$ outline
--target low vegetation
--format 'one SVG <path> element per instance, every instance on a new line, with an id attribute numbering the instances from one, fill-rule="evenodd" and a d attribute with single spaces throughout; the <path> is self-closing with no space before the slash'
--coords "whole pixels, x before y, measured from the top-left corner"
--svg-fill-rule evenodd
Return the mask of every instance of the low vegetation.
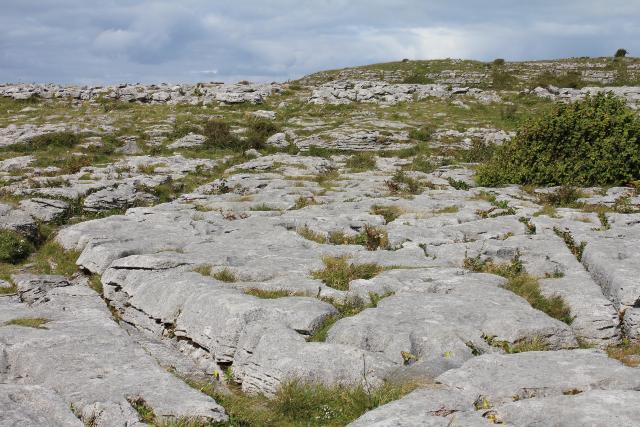
<path id="1" fill-rule="evenodd" d="M 328 256 L 323 258 L 324 268 L 320 270 L 313 271 L 311 274 L 313 278 L 321 280 L 326 285 L 332 288 L 345 291 L 349 289 L 349 283 L 354 280 L 359 279 L 371 279 L 386 269 L 386 268 L 375 263 L 368 263 L 358 264 L 349 262 L 349 258 L 345 256 L 341 257 L 332 257 Z"/>
<path id="2" fill-rule="evenodd" d="M 403 171 L 399 171 L 394 174 L 390 180 L 385 181 L 386 186 L 391 193 L 395 195 L 399 195 L 408 196 L 421 194 L 425 188 L 434 188 L 431 183 L 410 176 Z"/>
<path id="3" fill-rule="evenodd" d="M 513 354 L 532 351 L 547 351 L 549 347 L 548 343 L 543 339 L 537 336 L 529 339 L 526 339 L 511 343 L 507 341 L 501 341 L 492 336 L 483 336 L 484 340 L 490 345 L 494 347 L 501 348 L 506 354 Z"/>
<path id="4" fill-rule="evenodd" d="M 304 238 L 322 244 L 345 245 L 360 245 L 366 247 L 367 250 L 374 251 L 380 249 L 389 249 L 389 242 L 387 233 L 384 229 L 366 224 L 363 228 L 361 232 L 357 234 L 348 234 L 342 231 L 333 231 L 326 235 L 322 233 L 315 232 L 306 225 L 298 229 L 297 233 Z"/>
<path id="5" fill-rule="evenodd" d="M 635 367 L 640 366 L 640 342 L 627 339 L 624 339 L 620 345 L 610 346 L 607 350 L 609 357 L 616 359 L 628 366 Z"/>
<path id="6" fill-rule="evenodd" d="M 345 165 L 351 172 L 363 172 L 373 170 L 376 168 L 376 155 L 372 152 L 359 152 L 354 154 L 347 158 Z"/>
<path id="7" fill-rule="evenodd" d="M 212 274 L 213 275 L 211 276 L 220 281 L 228 283 L 232 283 L 238 281 L 237 277 L 231 270 L 227 268 L 224 268 L 220 270 Z"/>
<path id="8" fill-rule="evenodd" d="M 4 323 L 8 326 L 11 325 L 33 328 L 38 329 L 48 329 L 44 325 L 50 321 L 44 318 L 21 317 L 19 318 L 15 318 Z"/>
<path id="9" fill-rule="evenodd" d="M 351 296 L 341 301 L 330 298 L 321 298 L 322 300 L 331 304 L 337 309 L 338 313 L 325 318 L 321 327 L 312 335 L 307 340 L 311 342 L 322 342 L 326 341 L 328 333 L 332 326 L 339 320 L 346 317 L 351 317 L 356 315 L 369 308 L 376 308 L 381 300 L 392 295 L 394 292 L 388 292 L 382 295 L 374 293 L 369 293 L 369 301 L 367 302 L 362 298 L 355 296 Z"/>
<path id="10" fill-rule="evenodd" d="M 285 297 L 298 296 L 304 296 L 304 293 L 300 292 L 292 291 L 284 289 L 266 289 L 254 288 L 250 288 L 245 290 L 244 289 L 244 293 L 250 295 L 263 299 L 276 299 Z"/>
<path id="11" fill-rule="evenodd" d="M 219 392 L 213 383 L 205 383 L 186 379 L 185 382 L 194 388 L 210 396 L 223 406 L 229 415 L 229 421 L 217 425 L 221 427 L 244 426 L 267 427 L 314 427 L 347 425 L 369 410 L 398 399 L 416 389 L 420 384 L 414 381 L 389 381 L 377 387 L 333 385 L 329 386 L 314 382 L 295 380 L 282 384 L 272 400 L 260 395 L 249 396 L 235 390 L 230 393 Z"/>
<path id="12" fill-rule="evenodd" d="M 398 206 L 390 205 L 373 205 L 370 212 L 374 215 L 378 215 L 382 216 L 387 224 L 392 222 L 402 215 L 404 212 L 402 208 Z"/>
<path id="13" fill-rule="evenodd" d="M 34 249 L 33 245 L 23 236 L 13 231 L 9 230 L 0 229 L 0 262 L 10 263 L 14 264 L 21 261 L 27 257 Z"/>

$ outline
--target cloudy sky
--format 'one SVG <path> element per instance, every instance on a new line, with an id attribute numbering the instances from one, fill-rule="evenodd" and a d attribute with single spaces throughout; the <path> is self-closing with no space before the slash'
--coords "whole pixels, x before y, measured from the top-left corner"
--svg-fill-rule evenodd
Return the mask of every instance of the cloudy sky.
<path id="1" fill-rule="evenodd" d="M 499 57 L 515 60 L 583 56 L 607 56 L 621 46 L 640 57 L 640 0 L 0 0 L 0 82 L 114 83 L 123 82 L 234 81 L 244 78 L 259 81 L 279 81 L 298 77 L 319 70 L 410 58 L 425 59 L 451 57 L 489 60 Z"/>

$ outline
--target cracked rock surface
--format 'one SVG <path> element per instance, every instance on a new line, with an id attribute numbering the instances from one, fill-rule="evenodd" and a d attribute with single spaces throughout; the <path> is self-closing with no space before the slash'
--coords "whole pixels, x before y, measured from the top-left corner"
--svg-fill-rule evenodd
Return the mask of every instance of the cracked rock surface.
<path id="1" fill-rule="evenodd" d="M 386 387 L 411 386 L 402 395 L 370 401 L 346 422 L 333 422 L 336 408 L 322 407 L 322 416 L 295 424 L 281 414 L 278 425 L 432 426 L 529 425 L 636 425 L 640 424 L 640 187 L 575 188 L 570 201 L 552 202 L 568 189 L 525 186 L 478 187 L 475 168 L 490 156 L 493 148 L 515 138 L 518 124 L 556 102 L 575 102 L 596 91 L 610 91 L 637 109 L 639 87 L 619 85 L 606 60 L 570 60 L 503 64 L 518 80 L 510 90 L 493 89 L 490 64 L 453 60 L 427 64 L 408 62 L 318 73 L 290 83 L 73 86 L 26 84 L 0 84 L 0 273 L 0 426 L 68 426 L 217 425 L 251 425 L 242 416 L 275 407 L 291 384 L 326 386 L 331 394 L 360 391 L 369 398 Z M 583 80 L 582 89 L 533 86 L 542 72 L 561 74 L 577 71 Z M 628 76 L 640 76 L 638 61 L 628 59 Z M 22 254 L 9 253 L 16 242 L 25 243 Z"/>

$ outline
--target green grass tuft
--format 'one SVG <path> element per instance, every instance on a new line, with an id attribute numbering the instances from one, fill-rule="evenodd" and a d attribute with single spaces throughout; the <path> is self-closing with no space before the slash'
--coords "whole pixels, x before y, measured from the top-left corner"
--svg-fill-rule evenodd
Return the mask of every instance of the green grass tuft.
<path id="1" fill-rule="evenodd" d="M 311 274 L 313 278 L 321 280 L 323 283 L 332 288 L 345 291 L 349 289 L 349 284 L 352 280 L 361 279 L 371 279 L 386 269 L 376 263 L 355 264 L 349 262 L 347 257 L 323 257 L 323 262 L 325 266 L 322 270 L 313 271 Z"/>
<path id="2" fill-rule="evenodd" d="M 223 269 L 216 272 L 211 276 L 220 281 L 230 283 L 236 282 L 239 280 L 236 276 L 231 270 L 227 268 L 223 268 Z"/>
<path id="3" fill-rule="evenodd" d="M 19 317 L 5 322 L 5 325 L 13 325 L 17 326 L 33 328 L 38 329 L 48 329 L 42 325 L 44 325 L 50 321 L 44 318 Z"/>
<path id="4" fill-rule="evenodd" d="M 387 224 L 392 222 L 404 213 L 403 209 L 399 206 L 387 205 L 373 205 L 370 212 L 374 215 L 378 215 L 382 216 Z"/>

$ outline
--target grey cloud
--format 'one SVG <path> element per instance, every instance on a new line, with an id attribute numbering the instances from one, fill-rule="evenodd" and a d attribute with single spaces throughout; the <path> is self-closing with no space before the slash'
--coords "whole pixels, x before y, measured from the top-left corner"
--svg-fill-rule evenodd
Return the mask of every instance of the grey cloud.
<path id="1" fill-rule="evenodd" d="M 0 24 L 0 81 L 48 81 L 86 83 L 104 83 L 120 81 L 179 81 L 252 79 L 265 81 L 292 78 L 317 70 L 408 58 L 463 57 L 487 60 L 497 57 L 519 59 L 611 54 L 617 47 L 624 47 L 633 53 L 640 51 L 640 0 L 615 0 L 604 2 L 597 0 L 536 0 L 525 2 L 510 0 L 464 0 L 455 2 L 443 0 L 317 0 L 313 1 L 283 0 L 264 1 L 152 0 L 4 0 Z"/>

